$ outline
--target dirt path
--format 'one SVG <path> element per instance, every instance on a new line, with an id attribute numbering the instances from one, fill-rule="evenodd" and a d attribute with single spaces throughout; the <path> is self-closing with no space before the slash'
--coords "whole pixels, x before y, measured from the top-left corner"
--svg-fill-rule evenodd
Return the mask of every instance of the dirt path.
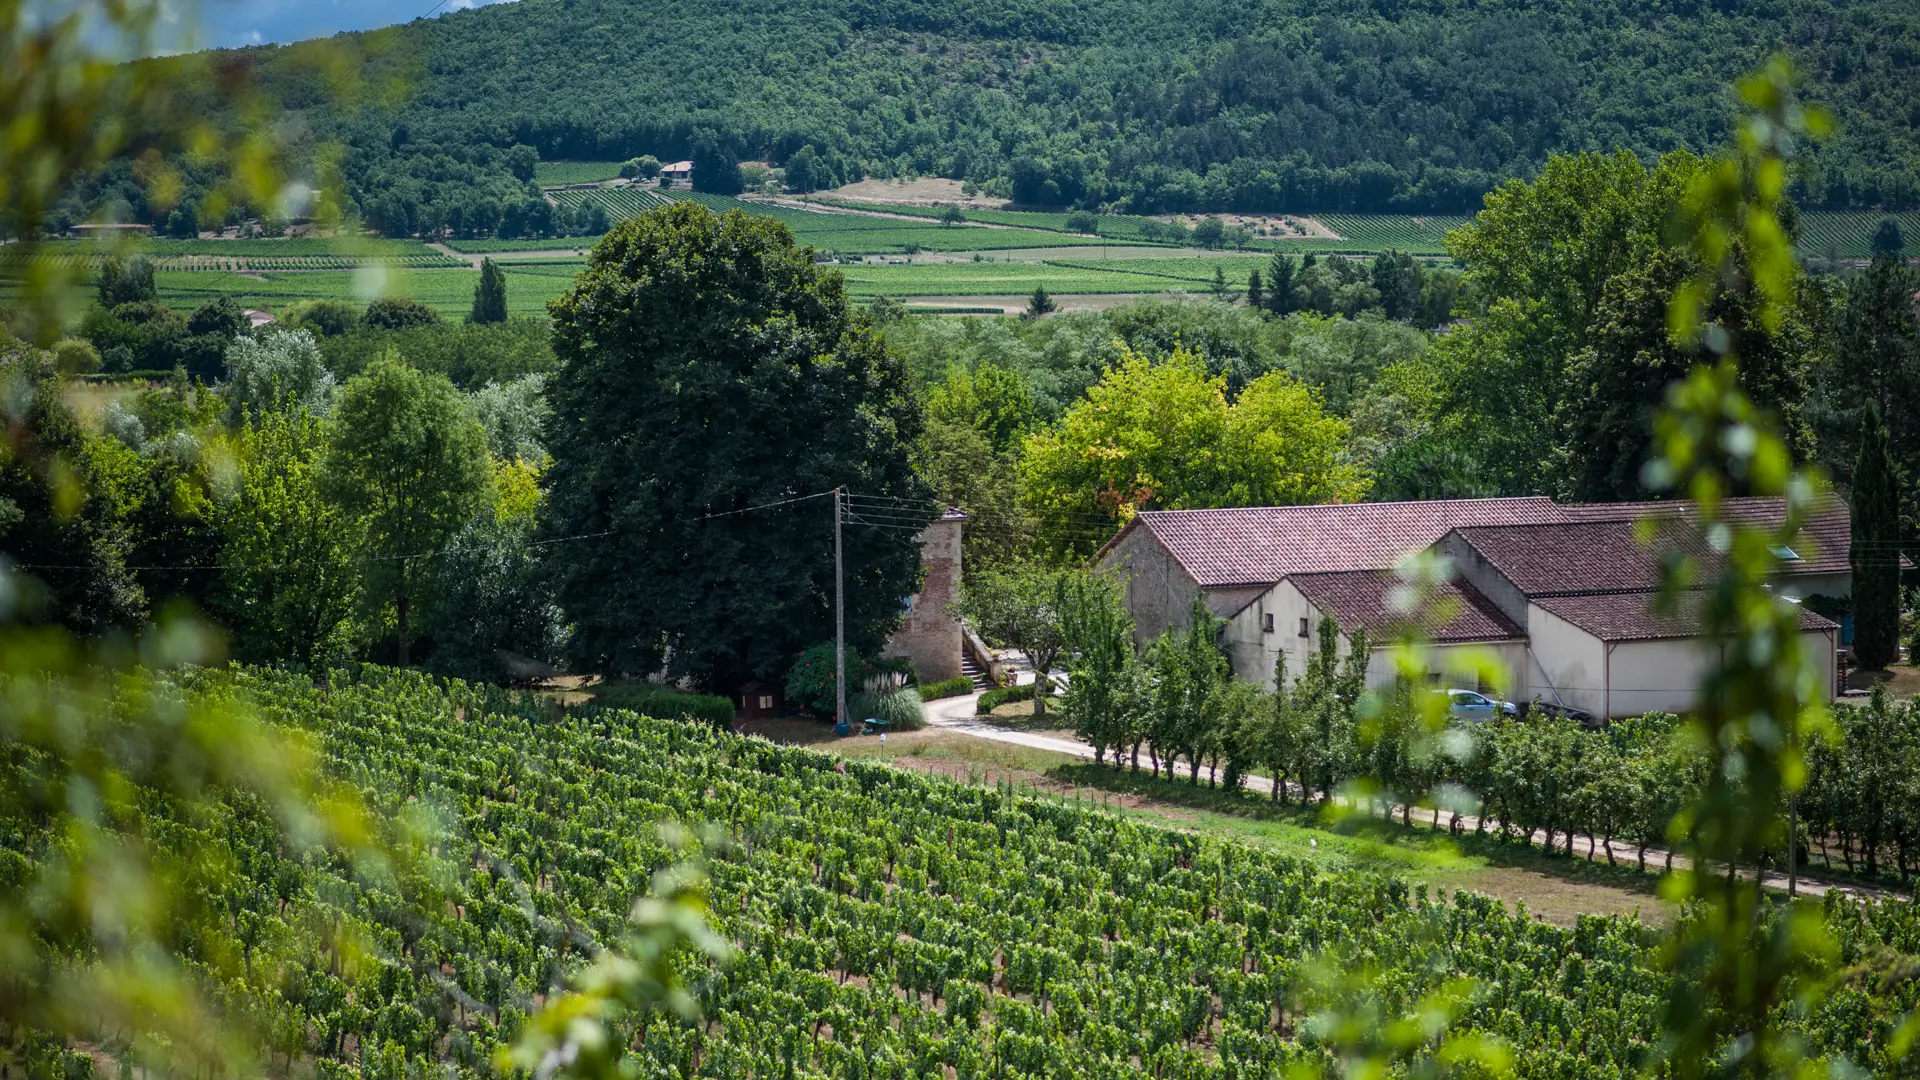
<path id="1" fill-rule="evenodd" d="M 976 716 L 977 694 L 928 702 L 927 714 L 930 725 L 968 736 L 1093 760 L 1096 754 L 1091 746 L 1070 736 L 1013 731 Z M 1572 841 L 1571 852 L 1593 861 L 1605 859 L 1610 851 L 1614 859 L 1629 866 L 1637 865 L 1638 851 L 1633 845 L 1604 841 L 1597 845 L 1578 835 Z M 1802 872 L 1796 885 L 1800 894 L 1818 897 L 1835 890 L 1848 895 L 1906 899 L 1901 894 L 1888 890 L 1823 882 Z M 1432 828 L 1452 827 L 1471 832 L 1480 824 L 1477 818 L 1461 814 L 1456 823 L 1450 815 L 1442 822 L 1442 811 L 1414 807 L 1411 819 Z M 1762 887 L 1785 892 L 1789 884 L 1786 874 L 1768 871 L 1761 882 Z M 1265 777 L 1248 776 L 1243 780 L 1247 789 L 1265 794 L 1273 793 L 1273 782 Z M 1670 854 L 1663 849 L 1647 848 L 1647 865 L 1665 868 Z M 1548 837 L 1544 831 L 1535 831 L 1528 839 L 1536 847 L 1546 847 Z M 1683 870 L 1692 864 L 1685 856 L 1673 855 L 1670 866 Z M 1555 833 L 1556 850 L 1568 850 L 1566 835 Z M 1218 782 L 1211 768 L 1201 767 L 1200 776 L 1210 782 Z M 1405 814 L 1405 808 L 1395 805 L 1389 816 L 1397 821 Z M 1285 794 L 1297 799 L 1302 791 L 1290 783 Z M 1498 822 L 1489 821 L 1489 827 L 1498 828 Z M 1742 870 L 1742 876 L 1751 876 L 1751 871 Z"/>

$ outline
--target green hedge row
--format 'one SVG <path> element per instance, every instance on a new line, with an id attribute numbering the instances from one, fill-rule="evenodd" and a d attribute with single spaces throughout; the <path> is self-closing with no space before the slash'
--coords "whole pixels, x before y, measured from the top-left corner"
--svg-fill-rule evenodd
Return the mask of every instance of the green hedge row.
<path id="1" fill-rule="evenodd" d="M 922 701 L 928 701 L 943 698 L 963 695 L 973 691 L 971 680 L 961 676 L 953 678 L 919 686 L 919 691 Z"/>
<path id="2" fill-rule="evenodd" d="M 1001 704 L 1028 700 L 1033 697 L 1035 684 L 1030 683 L 993 689 L 982 694 L 977 705 L 977 714 L 986 715 Z"/>
<path id="3" fill-rule="evenodd" d="M 730 699 L 721 696 L 692 694 L 664 687 L 648 686 L 619 686 L 596 693 L 592 705 L 629 710 L 638 714 L 656 719 L 704 721 L 722 730 L 729 728 L 735 717 L 735 709 Z"/>

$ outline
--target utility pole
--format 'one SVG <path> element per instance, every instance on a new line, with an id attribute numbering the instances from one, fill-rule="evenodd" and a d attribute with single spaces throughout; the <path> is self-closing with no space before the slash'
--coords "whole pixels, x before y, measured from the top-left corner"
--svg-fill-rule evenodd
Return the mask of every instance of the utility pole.
<path id="1" fill-rule="evenodd" d="M 1788 874 L 1788 894 L 1790 898 L 1795 897 L 1797 893 L 1797 802 L 1795 794 L 1788 794 L 1789 812 L 1789 834 L 1787 846 Z"/>
<path id="2" fill-rule="evenodd" d="M 844 628 L 844 584 L 842 538 L 844 487 L 834 490 L 835 619 L 835 658 L 836 725 L 848 723 L 847 706 Z"/>

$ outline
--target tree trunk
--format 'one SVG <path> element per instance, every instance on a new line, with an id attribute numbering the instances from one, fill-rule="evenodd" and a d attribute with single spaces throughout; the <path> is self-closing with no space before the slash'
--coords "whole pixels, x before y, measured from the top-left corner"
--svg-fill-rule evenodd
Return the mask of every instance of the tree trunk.
<path id="1" fill-rule="evenodd" d="M 1131 747 L 1131 771 L 1137 775 L 1140 755 L 1140 741 L 1136 740 Z"/>

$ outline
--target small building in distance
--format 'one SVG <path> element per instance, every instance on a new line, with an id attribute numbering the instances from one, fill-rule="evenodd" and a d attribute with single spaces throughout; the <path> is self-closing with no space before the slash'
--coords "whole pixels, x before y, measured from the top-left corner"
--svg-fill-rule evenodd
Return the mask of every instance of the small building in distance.
<path id="1" fill-rule="evenodd" d="M 918 534 L 922 571 L 921 589 L 906 600 L 902 624 L 890 638 L 883 655 L 905 657 L 911 661 L 921 685 L 962 676 L 963 624 L 949 609 L 959 600 L 962 581 L 962 540 L 967 514 L 950 507 Z"/>
<path id="2" fill-rule="evenodd" d="M 1220 642 L 1238 678 L 1271 686 L 1278 672 L 1297 679 L 1316 647 L 1323 617 L 1338 625 L 1337 650 L 1345 656 L 1362 629 L 1369 644 L 1368 684 L 1389 687 L 1398 675 L 1392 646 L 1410 630 L 1425 643 L 1422 659 L 1427 679 L 1610 717 L 1688 709 L 1718 647 L 1705 638 L 1698 593 L 1684 593 L 1672 605 L 1660 601 L 1662 556 L 1680 550 L 1710 568 L 1718 558 L 1694 527 L 1692 503 L 1680 502 L 1561 505 L 1540 497 L 1141 513 L 1102 550 L 1098 563 L 1127 576 L 1128 601 L 1143 640 L 1186 620 L 1195 596 L 1226 621 Z M 1818 505 L 1792 547 L 1777 551 L 1782 567 L 1772 587 L 1783 603 L 1850 596 L 1850 519 L 1846 504 L 1831 496 Z M 1819 670 L 1812 673 L 1828 699 L 1835 693 L 1840 626 L 1800 606 L 1800 633 Z M 1423 550 L 1453 570 L 1452 579 L 1416 597 L 1394 568 Z M 1786 507 L 1779 499 L 1743 498 L 1724 503 L 1727 518 L 1761 526 L 1781 523 Z M 1504 685 L 1479 685 L 1480 661 L 1491 655 L 1508 674 Z"/>
<path id="3" fill-rule="evenodd" d="M 660 175 L 676 181 L 685 181 L 690 180 L 693 166 L 691 160 L 682 160 L 662 165 Z"/>

